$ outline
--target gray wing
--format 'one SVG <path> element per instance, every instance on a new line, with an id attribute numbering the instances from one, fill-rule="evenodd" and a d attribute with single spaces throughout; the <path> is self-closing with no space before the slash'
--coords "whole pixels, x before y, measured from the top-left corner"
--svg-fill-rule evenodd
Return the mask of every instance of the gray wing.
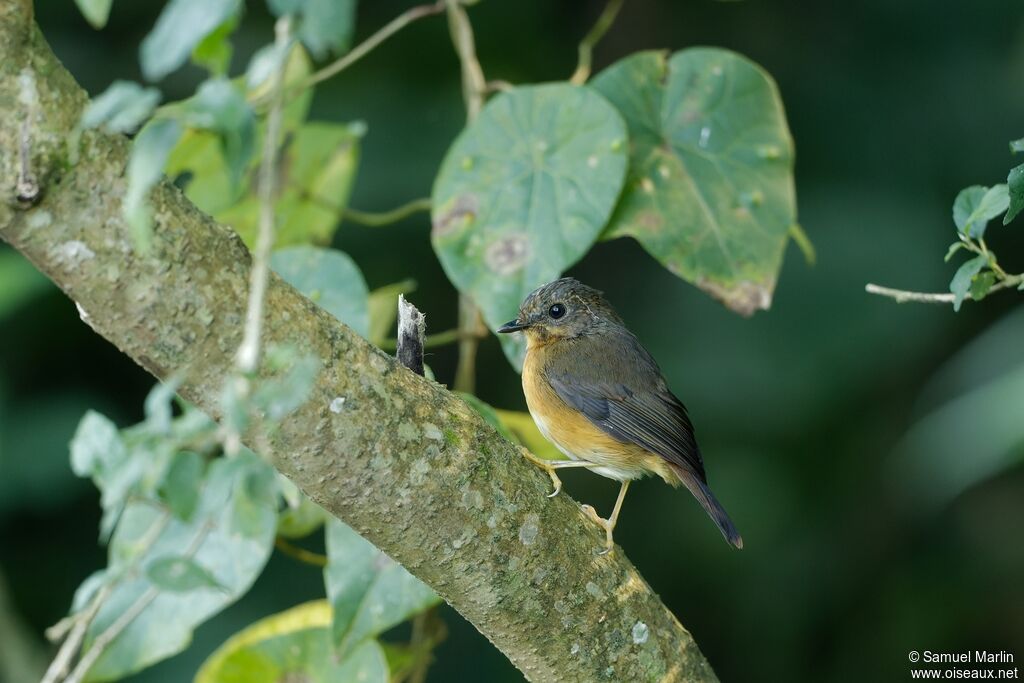
<path id="1" fill-rule="evenodd" d="M 702 458 L 686 408 L 668 389 L 655 362 L 630 332 L 615 340 L 617 352 L 610 352 L 607 338 L 596 344 L 604 354 L 569 353 L 545 368 L 546 379 L 557 395 L 569 405 L 580 411 L 594 424 L 619 441 L 637 445 L 696 475 L 701 481 L 707 483 Z M 573 363 L 570 359 L 581 357 L 595 359 L 585 367 Z M 631 352 L 624 354 L 622 344 Z M 615 358 L 614 364 L 609 363 L 609 358 Z M 581 343 L 589 345 L 585 339 Z"/>

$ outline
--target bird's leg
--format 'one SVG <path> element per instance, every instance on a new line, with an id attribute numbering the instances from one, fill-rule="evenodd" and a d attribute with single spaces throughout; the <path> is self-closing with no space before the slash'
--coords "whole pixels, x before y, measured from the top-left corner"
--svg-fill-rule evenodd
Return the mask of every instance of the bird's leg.
<path id="1" fill-rule="evenodd" d="M 551 498 L 557 496 L 562 488 L 562 483 L 555 470 L 558 469 L 572 467 L 597 467 L 598 465 L 586 461 L 576 460 L 548 460 L 537 457 L 525 447 L 520 447 L 525 457 L 548 474 L 553 484 L 554 488 L 553 492 L 546 497 Z"/>
<path id="2" fill-rule="evenodd" d="M 583 504 L 582 509 L 586 515 L 605 530 L 606 536 L 606 540 L 605 549 L 598 554 L 604 555 L 608 553 L 614 548 L 613 535 L 613 531 L 617 523 L 619 515 L 630 481 L 628 480 L 622 482 L 618 496 L 614 507 L 611 516 L 606 520 L 600 517 L 592 506 Z"/>

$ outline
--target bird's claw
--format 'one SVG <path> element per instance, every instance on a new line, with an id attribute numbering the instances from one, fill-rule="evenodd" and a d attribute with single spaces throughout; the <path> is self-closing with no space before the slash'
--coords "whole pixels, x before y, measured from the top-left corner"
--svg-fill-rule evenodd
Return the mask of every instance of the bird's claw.
<path id="1" fill-rule="evenodd" d="M 614 546 L 612 531 L 613 528 L 610 521 L 599 516 L 594 508 L 590 504 L 585 504 L 581 506 L 582 513 L 590 519 L 604 530 L 606 535 L 606 540 L 605 547 L 595 554 L 599 556 L 607 555 L 613 550 Z"/>
<path id="2" fill-rule="evenodd" d="M 554 468 L 544 461 L 536 457 L 527 449 L 524 446 L 521 450 L 526 458 L 538 467 L 544 470 L 551 479 L 553 487 L 553 491 L 545 497 L 549 498 L 555 498 L 561 491 L 563 485 Z"/>

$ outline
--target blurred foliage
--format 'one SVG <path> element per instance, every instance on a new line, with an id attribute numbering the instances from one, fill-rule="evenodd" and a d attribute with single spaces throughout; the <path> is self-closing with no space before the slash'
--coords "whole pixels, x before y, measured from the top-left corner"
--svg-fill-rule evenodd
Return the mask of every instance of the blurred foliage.
<path id="1" fill-rule="evenodd" d="M 949 277 L 940 261 L 951 200 L 966 183 L 1004 177 L 1005 141 L 1021 134 L 1024 15 L 1015 0 L 961 3 L 937 11 L 920 1 L 899 5 L 872 0 L 855 6 L 803 3 L 633 2 L 594 55 L 598 69 L 653 46 L 677 49 L 708 42 L 738 49 L 771 71 L 799 146 L 800 218 L 816 242 L 820 264 L 813 271 L 788 258 L 781 274 L 771 314 L 741 321 L 652 266 L 644 252 L 625 239 L 597 243 L 571 274 L 606 291 L 691 409 L 715 486 L 736 516 L 749 547 L 740 554 L 728 555 L 685 497 L 655 483 L 645 483 L 617 535 L 652 586 L 687 624 L 723 680 L 886 680 L 904 676 L 906 651 L 981 647 L 1024 652 L 1024 553 L 1012 540 L 1024 512 L 1023 454 L 1013 396 L 1023 360 L 1012 294 L 991 299 L 952 318 L 946 308 L 896 307 L 863 296 L 864 280 L 930 283 Z M 75 309 L 18 256 L 0 250 L 0 565 L 7 574 L 14 608 L 24 615 L 40 642 L 43 628 L 60 618 L 73 586 L 103 561 L 91 541 L 99 515 L 95 497 L 68 472 L 65 444 L 88 406 L 128 424 L 137 422 L 148 379 L 79 322 Z M 315 102 L 296 96 L 287 112 L 350 128 L 345 122 L 368 121 L 367 133 L 359 138 L 359 174 L 349 177 L 353 205 L 386 209 L 429 192 L 439 161 L 464 122 L 443 19 L 411 27 L 356 68 L 318 86 Z M 482 2 L 471 9 L 481 58 L 491 76 L 518 83 L 563 79 L 575 66 L 575 45 L 567 36 L 583 36 L 603 3 Z M 345 251 L 360 267 L 371 293 L 370 328 L 373 341 L 385 342 L 394 308 L 386 285 L 414 278 L 429 333 L 455 325 L 454 292 L 431 252 L 428 221 L 412 215 L 387 238 L 346 222 L 316 241 Z M 162 2 L 119 3 L 103 34 L 90 33 L 67 0 L 41 0 L 36 14 L 55 51 L 91 93 L 101 94 L 114 79 L 140 79 L 135 52 L 143 28 L 155 24 Z M 207 656 L 233 634 L 264 618 L 323 595 L 318 570 L 275 554 L 245 598 L 195 630 L 192 648 L 131 678 L 133 681 L 188 680 Z M 168 102 L 187 99 L 210 74 L 236 75 L 270 35 L 272 20 L 262 3 L 250 3 L 244 22 L 223 22 L 192 49 L 192 60 L 159 86 Z M 459 616 L 445 609 L 451 637 L 439 649 L 430 680 L 520 680 L 522 677 Z M 520 415 L 522 392 L 494 340 L 481 345 L 480 399 Z M 408 6 L 397 2 L 361 3 L 355 42 Z M 1007 270 L 1023 271 L 1024 239 L 1016 229 L 990 232 Z M 568 488 L 589 499 L 611 501 L 614 488 L 596 477 L 566 475 Z M 454 349 L 437 347 L 427 359 L 447 379 L 455 364 Z M 279 513 L 297 515 L 303 499 L 280 493 Z M 206 136 L 212 158 L 220 158 L 216 132 L 188 128 L 187 136 Z M 1020 172 L 1006 179 L 1011 211 L 1020 195 Z M 348 205 L 348 188 L 321 194 L 342 210 Z M 189 168 L 175 174 L 188 193 L 200 189 Z M 315 520 L 303 541 L 318 550 Z M 286 116 L 286 129 L 297 129 L 308 118 Z M 239 195 L 253 191 L 251 176 L 239 183 Z"/>

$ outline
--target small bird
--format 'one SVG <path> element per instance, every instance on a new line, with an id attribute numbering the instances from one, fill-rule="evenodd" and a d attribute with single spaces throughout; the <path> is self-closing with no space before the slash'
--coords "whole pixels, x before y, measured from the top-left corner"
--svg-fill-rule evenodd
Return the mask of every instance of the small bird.
<path id="1" fill-rule="evenodd" d="M 686 408 L 670 390 L 656 362 L 599 291 L 568 277 L 538 287 L 522 302 L 518 317 L 497 329 L 499 333 L 525 332 L 527 349 L 522 375 L 523 388 L 530 413 L 542 433 L 570 460 L 542 460 L 527 452 L 527 456 L 550 475 L 556 496 L 562 487 L 555 469 L 586 466 L 597 474 L 622 482 L 611 516 L 603 520 L 590 505 L 583 506 L 583 512 L 606 531 L 604 554 L 613 549 L 613 533 L 630 481 L 655 473 L 672 486 L 684 485 L 708 513 L 731 545 L 742 549 L 743 541 L 735 526 L 708 486 L 702 458 Z"/>

